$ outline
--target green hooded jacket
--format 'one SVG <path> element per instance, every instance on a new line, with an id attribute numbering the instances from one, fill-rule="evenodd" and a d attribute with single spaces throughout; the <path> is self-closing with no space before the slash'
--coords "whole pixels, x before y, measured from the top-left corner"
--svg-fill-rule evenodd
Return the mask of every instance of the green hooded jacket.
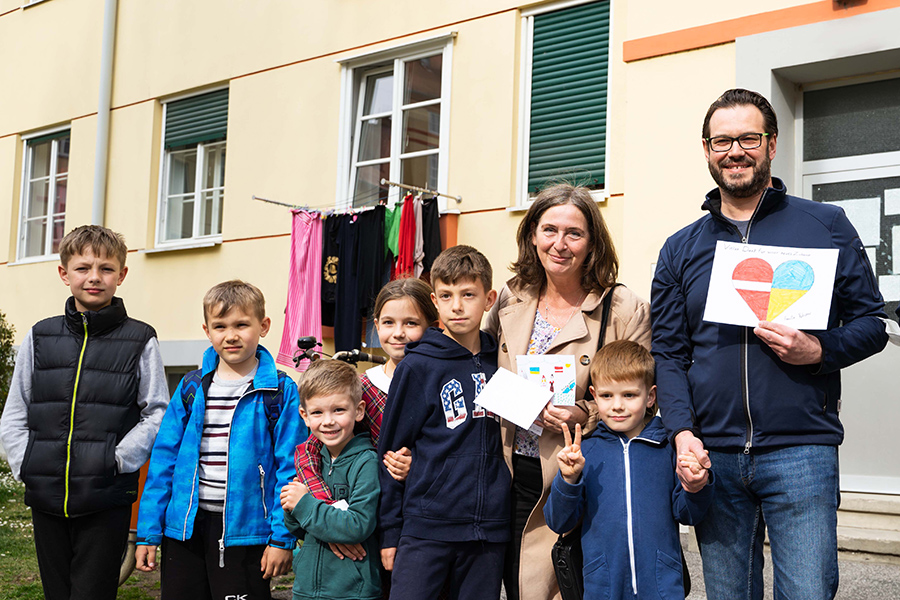
<path id="1" fill-rule="evenodd" d="M 285 526 L 293 533 L 306 532 L 305 541 L 293 558 L 294 577 L 293 594 L 294 600 L 377 600 L 381 598 L 379 563 L 380 550 L 375 532 L 379 497 L 378 466 L 377 456 L 368 435 L 358 435 L 349 441 L 339 456 L 333 460 L 327 448 L 322 448 L 322 475 L 337 504 L 330 505 L 308 494 L 304 495 L 291 512 L 285 511 Z M 363 544 L 367 556 L 361 561 L 337 558 L 328 547 L 328 543 Z"/>

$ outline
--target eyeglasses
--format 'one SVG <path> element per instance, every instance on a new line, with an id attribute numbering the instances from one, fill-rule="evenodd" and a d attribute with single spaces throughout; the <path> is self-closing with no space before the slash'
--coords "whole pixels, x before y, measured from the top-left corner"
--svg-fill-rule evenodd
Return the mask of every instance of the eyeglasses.
<path id="1" fill-rule="evenodd" d="M 763 138 L 771 134 L 766 133 L 748 133 L 735 138 L 727 136 L 720 136 L 705 138 L 709 146 L 714 152 L 726 152 L 730 151 L 736 141 L 743 150 L 749 150 L 758 148 L 761 146 Z"/>

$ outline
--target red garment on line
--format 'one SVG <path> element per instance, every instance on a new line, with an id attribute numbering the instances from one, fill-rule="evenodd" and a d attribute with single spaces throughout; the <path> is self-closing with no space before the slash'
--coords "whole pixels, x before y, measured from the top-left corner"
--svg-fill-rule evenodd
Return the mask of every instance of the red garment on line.
<path id="1" fill-rule="evenodd" d="M 392 277 L 394 279 L 412 276 L 415 263 L 416 229 L 415 209 L 412 201 L 413 197 L 410 193 L 404 198 L 403 202 L 400 225 L 399 238 L 399 254 L 397 258 L 396 271 Z"/>

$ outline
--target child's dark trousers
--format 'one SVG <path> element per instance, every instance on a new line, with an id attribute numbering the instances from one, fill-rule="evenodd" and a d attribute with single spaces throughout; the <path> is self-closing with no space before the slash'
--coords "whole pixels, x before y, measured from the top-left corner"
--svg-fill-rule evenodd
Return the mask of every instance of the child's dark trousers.
<path id="1" fill-rule="evenodd" d="M 226 547 L 224 551 L 224 567 L 220 567 L 219 540 L 222 536 L 223 521 L 221 513 L 213 513 L 199 509 L 195 520 L 192 537 L 185 541 L 164 537 L 162 542 L 161 573 L 161 600 L 207 600 L 227 598 L 239 598 L 243 600 L 271 600 L 270 581 L 263 578 L 260 568 L 265 545 Z"/>
<path id="2" fill-rule="evenodd" d="M 127 505 L 73 518 L 58 516 L 36 510 L 32 510 L 35 544 L 42 584 L 46 600 L 115 600 L 123 554 L 126 546 L 131 516 L 131 506 Z"/>
<path id="3" fill-rule="evenodd" d="M 419 600 L 438 597 L 449 578 L 450 600 L 494 600 L 499 597 L 503 570 L 503 562 L 506 544 L 474 541 L 462 542 L 445 542 L 415 538 L 410 536 L 401 536 L 396 553 L 391 582 L 390 600 Z"/>

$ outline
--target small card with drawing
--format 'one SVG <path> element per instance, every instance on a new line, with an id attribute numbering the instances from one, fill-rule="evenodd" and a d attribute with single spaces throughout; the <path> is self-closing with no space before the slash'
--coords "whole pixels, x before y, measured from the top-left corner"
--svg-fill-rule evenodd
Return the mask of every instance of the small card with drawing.
<path id="1" fill-rule="evenodd" d="M 576 380 L 575 355 L 517 355 L 516 360 L 518 375 L 553 392 L 553 404 L 559 406 L 571 406 L 576 404 Z"/>

